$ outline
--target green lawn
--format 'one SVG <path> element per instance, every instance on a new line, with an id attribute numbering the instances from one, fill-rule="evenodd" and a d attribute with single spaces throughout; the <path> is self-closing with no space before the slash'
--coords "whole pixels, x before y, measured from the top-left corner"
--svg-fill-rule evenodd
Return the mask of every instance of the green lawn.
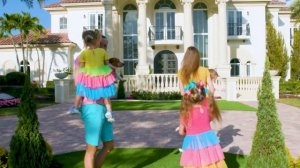
<path id="1" fill-rule="evenodd" d="M 278 102 L 286 104 L 293 106 L 298 107 L 300 108 L 300 99 L 294 98 L 285 98 L 283 99 L 279 99 Z"/>
<path id="2" fill-rule="evenodd" d="M 112 152 L 108 157 L 103 167 L 106 168 L 145 168 L 180 168 L 179 164 L 180 154 L 177 149 L 171 149 L 149 148 L 120 148 L 112 151 Z M 84 167 L 83 162 L 84 151 L 74 152 L 55 156 L 55 159 L 62 164 L 64 168 L 80 168 Z M 225 153 L 225 160 L 229 168 L 238 168 L 244 165 L 247 157 L 241 155 L 237 155 Z"/>
<path id="3" fill-rule="evenodd" d="M 163 101 L 159 102 L 152 102 L 134 101 L 114 101 L 112 102 L 113 110 L 117 111 L 118 110 L 178 110 L 180 106 L 180 101 L 164 102 Z M 239 102 L 222 100 L 218 100 L 217 102 L 221 110 L 228 110 L 251 111 L 256 111 L 257 109 L 241 103 Z"/>
<path id="4" fill-rule="evenodd" d="M 0 108 L 0 116 L 16 115 L 18 110 L 18 107 L 2 107 L 4 108 Z M 53 105 L 57 104 L 53 102 L 42 101 L 44 102 L 37 102 L 37 109 L 50 106 Z"/>

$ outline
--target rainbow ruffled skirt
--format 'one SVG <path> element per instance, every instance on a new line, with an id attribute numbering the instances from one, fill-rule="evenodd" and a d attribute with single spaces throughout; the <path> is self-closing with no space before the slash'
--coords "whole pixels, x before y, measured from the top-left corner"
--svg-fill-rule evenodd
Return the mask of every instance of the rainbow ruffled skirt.
<path id="1" fill-rule="evenodd" d="M 193 135 L 186 135 L 183 141 L 182 148 L 183 151 L 181 156 L 180 165 L 183 166 L 190 166 L 202 168 L 227 168 L 227 166 L 224 160 L 224 155 L 220 145 L 219 144 L 219 139 L 216 135 L 214 131 L 210 130 L 199 134 Z"/>
<path id="2" fill-rule="evenodd" d="M 112 97 L 116 94 L 116 90 L 114 82 L 116 81 L 115 77 L 112 70 L 109 66 L 105 65 L 104 66 L 96 67 L 86 67 L 78 68 L 77 72 L 75 76 L 76 80 L 76 95 L 80 96 L 85 97 L 92 100 L 97 100 L 103 98 L 108 98 Z"/>

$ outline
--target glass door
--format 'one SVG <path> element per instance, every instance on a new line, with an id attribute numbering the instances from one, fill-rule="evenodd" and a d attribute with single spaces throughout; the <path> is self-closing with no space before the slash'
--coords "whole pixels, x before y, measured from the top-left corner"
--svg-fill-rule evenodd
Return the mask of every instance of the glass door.
<path id="1" fill-rule="evenodd" d="M 163 40 L 164 38 L 164 13 L 162 12 L 156 12 L 155 17 L 155 24 L 156 22 L 155 29 L 155 36 L 156 38 L 154 39 L 159 40 Z"/>
<path id="2" fill-rule="evenodd" d="M 166 15 L 167 13 L 166 17 L 167 15 L 167 38 L 168 40 L 173 39 L 171 40 L 175 39 L 175 13 L 173 12 L 167 12 Z"/>
<path id="3" fill-rule="evenodd" d="M 169 11 L 159 11 L 155 13 L 155 34 L 156 40 L 164 40 L 175 39 L 175 12 Z"/>

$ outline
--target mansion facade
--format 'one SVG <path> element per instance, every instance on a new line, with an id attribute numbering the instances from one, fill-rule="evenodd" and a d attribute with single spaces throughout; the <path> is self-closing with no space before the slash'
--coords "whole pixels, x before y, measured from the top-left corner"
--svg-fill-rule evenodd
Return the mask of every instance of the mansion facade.
<path id="1" fill-rule="evenodd" d="M 266 52 L 266 8 L 272 15 L 272 20 L 275 27 L 283 36 L 287 50 L 290 57 L 294 24 L 290 17 L 290 11 L 284 2 L 273 0 L 64 0 L 60 2 L 44 6 L 51 16 L 51 27 L 47 34 L 40 37 L 37 44 L 29 46 L 29 56 L 28 60 L 33 80 L 37 81 L 43 75 L 43 83 L 54 78 L 55 69 L 73 66 L 73 61 L 80 53 L 85 48 L 81 37 L 82 31 L 98 29 L 108 38 L 108 51 L 111 57 L 119 57 L 125 64 L 124 68 L 119 71 L 124 75 L 175 74 L 180 67 L 186 48 L 193 45 L 199 49 L 201 56 L 200 62 L 202 66 L 216 69 L 221 77 L 261 77 L 263 73 Z M 15 52 L 10 39 L 1 39 L 0 44 L 0 75 L 17 70 Z M 40 70 L 41 64 L 38 60 L 38 56 L 41 56 L 43 71 Z M 21 57 L 21 49 L 18 47 L 19 54 Z M 18 42 L 18 35 L 15 40 Z"/>

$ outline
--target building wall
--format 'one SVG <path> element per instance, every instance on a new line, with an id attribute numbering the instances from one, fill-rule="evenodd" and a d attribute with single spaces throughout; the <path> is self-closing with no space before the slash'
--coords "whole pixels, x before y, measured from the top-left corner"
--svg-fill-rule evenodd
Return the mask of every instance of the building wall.
<path id="1" fill-rule="evenodd" d="M 68 63 L 69 47 L 65 46 L 66 47 L 58 46 L 43 46 L 36 49 L 37 48 L 30 48 L 29 51 L 29 57 L 28 61 L 30 64 L 30 68 L 31 80 L 34 81 L 39 81 L 39 73 L 38 71 L 39 67 L 38 54 L 40 58 L 41 80 L 43 75 L 44 79 L 43 84 L 47 83 L 46 82 L 46 81 L 56 79 L 54 75 L 56 69 L 62 69 L 66 67 L 71 67 Z M 1 47 L 0 71 L 0 75 L 4 75 L 10 72 L 14 71 L 18 71 L 18 68 L 15 53 L 13 49 L 13 48 L 2 49 Z M 20 49 L 18 49 L 19 59 L 20 61 L 24 60 L 22 58 L 22 54 Z M 43 70 L 43 61 L 44 63 L 44 72 L 42 72 Z"/>
<path id="2" fill-rule="evenodd" d="M 52 33 L 56 33 L 67 32 L 68 30 L 63 29 L 65 30 L 62 30 L 60 28 L 60 18 L 63 17 L 67 17 L 67 21 L 69 21 L 68 17 L 67 16 L 67 12 L 65 11 L 54 11 L 56 12 L 52 12 L 51 15 L 51 31 Z M 69 25 L 66 26 L 69 27 Z"/>

